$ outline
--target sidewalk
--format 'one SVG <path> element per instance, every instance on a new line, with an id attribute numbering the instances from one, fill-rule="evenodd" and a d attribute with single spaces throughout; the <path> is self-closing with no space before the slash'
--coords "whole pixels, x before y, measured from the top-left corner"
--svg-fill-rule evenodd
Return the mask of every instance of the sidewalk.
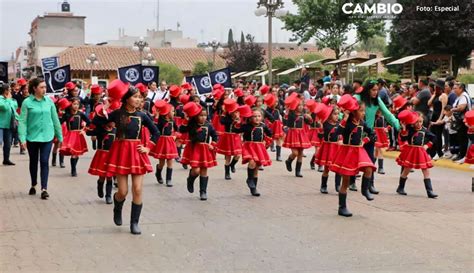
<path id="1" fill-rule="evenodd" d="M 460 164 L 456 163 L 449 159 L 440 159 L 436 161 L 433 160 L 433 165 L 437 167 L 449 168 L 452 169 L 469 172 L 474 172 L 474 169 L 470 169 L 470 164 Z M 384 151 L 383 154 L 385 158 L 389 158 L 396 159 L 400 153 L 399 151 Z"/>

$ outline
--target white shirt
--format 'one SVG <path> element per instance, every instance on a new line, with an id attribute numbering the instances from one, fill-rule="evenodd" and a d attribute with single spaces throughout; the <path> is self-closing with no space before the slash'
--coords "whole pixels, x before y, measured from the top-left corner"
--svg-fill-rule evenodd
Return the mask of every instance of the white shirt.
<path id="1" fill-rule="evenodd" d="M 155 91 L 155 92 L 151 90 L 148 90 L 147 98 L 151 99 L 154 103 L 155 102 L 158 100 L 168 99 L 169 97 L 169 93 L 167 90 L 163 91 L 160 89 L 159 89 Z"/>

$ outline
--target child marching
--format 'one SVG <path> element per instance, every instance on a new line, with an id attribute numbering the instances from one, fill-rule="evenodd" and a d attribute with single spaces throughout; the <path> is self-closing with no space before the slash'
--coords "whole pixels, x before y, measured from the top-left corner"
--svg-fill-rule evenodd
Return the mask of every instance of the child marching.
<path id="1" fill-rule="evenodd" d="M 321 129 L 321 125 L 318 119 L 317 120 L 316 109 L 318 107 L 318 103 L 315 102 L 317 101 L 312 100 L 308 100 L 306 103 L 306 107 L 308 110 L 311 116 L 311 123 L 309 124 L 308 133 L 308 137 L 312 146 L 314 147 L 315 151 L 312 157 L 310 162 L 310 166 L 311 170 L 315 170 L 315 163 L 314 163 L 318 148 L 320 147 L 321 143 L 320 135 Z"/>
<path id="2" fill-rule="evenodd" d="M 383 160 L 383 154 L 382 149 L 384 148 L 388 148 L 390 143 L 388 137 L 389 126 L 386 121 L 384 116 L 383 116 L 380 111 L 381 110 L 377 111 L 374 129 L 376 135 L 375 150 L 375 158 L 377 159 L 378 163 L 378 171 L 377 169 L 378 174 L 385 174 Z"/>
<path id="3" fill-rule="evenodd" d="M 270 128 L 273 133 L 272 137 L 275 144 L 276 150 L 276 161 L 281 161 L 281 148 L 283 141 L 284 135 L 282 119 L 281 114 L 278 108 L 278 99 L 272 94 L 268 94 L 264 96 L 264 101 L 267 106 L 266 112 L 269 114 L 265 116 L 265 119 L 268 127 Z M 271 122 L 269 117 L 273 118 L 274 122 Z"/>

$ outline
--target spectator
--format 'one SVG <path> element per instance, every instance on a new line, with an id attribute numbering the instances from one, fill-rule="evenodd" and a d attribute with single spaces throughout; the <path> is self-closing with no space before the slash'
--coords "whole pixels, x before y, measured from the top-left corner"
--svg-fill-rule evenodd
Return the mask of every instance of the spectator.
<path id="1" fill-rule="evenodd" d="M 447 104 L 448 100 L 448 96 L 444 92 L 445 82 L 442 80 L 436 80 L 435 89 L 433 94 L 428 103 L 428 107 L 432 107 L 433 111 L 431 116 L 430 131 L 436 136 L 436 140 L 433 147 L 429 151 L 430 156 L 435 160 L 437 160 L 443 156 L 443 143 L 442 139 L 444 127 L 442 121 L 444 117 L 443 110 Z"/>
<path id="2" fill-rule="evenodd" d="M 13 133 L 17 128 L 17 119 L 18 121 L 17 108 L 18 106 L 16 100 L 12 97 L 12 93 L 10 88 L 7 83 L 0 82 L 0 145 L 3 140 L 3 165 L 11 166 L 15 165 L 10 159 L 10 151 L 12 144 L 13 137 Z"/>
<path id="3" fill-rule="evenodd" d="M 324 72 L 323 83 L 330 82 L 331 82 L 331 78 L 330 73 L 328 70 L 324 70 Z"/>
<path id="4" fill-rule="evenodd" d="M 317 82 L 317 88 L 318 90 L 316 95 L 316 99 L 322 99 L 324 96 L 324 84 L 323 79 L 318 79 Z"/>
<path id="5" fill-rule="evenodd" d="M 353 86 L 353 91 L 356 93 L 361 93 L 363 89 L 363 82 L 361 80 L 357 79 L 356 78 L 353 82 L 352 88 Z"/>
<path id="6" fill-rule="evenodd" d="M 332 100 L 335 100 L 337 102 L 339 101 L 341 96 L 340 95 L 340 88 L 341 86 L 337 83 L 333 83 L 331 87 L 331 92 L 330 94 L 325 97 L 327 97 Z"/>
<path id="7" fill-rule="evenodd" d="M 453 113 L 455 120 L 455 125 L 454 127 L 457 131 L 457 141 L 459 145 L 459 154 L 452 159 L 460 164 L 464 163 L 464 158 L 466 154 L 469 141 L 467 137 L 467 131 L 468 129 L 464 122 L 464 114 L 472 108 L 471 99 L 465 88 L 465 85 L 461 83 L 455 83 L 453 88 L 457 96 L 457 98 L 453 105 Z"/>
<path id="8" fill-rule="evenodd" d="M 415 97 L 419 91 L 419 87 L 418 84 L 414 83 L 412 84 L 411 84 L 408 90 L 408 94 L 407 99 L 409 99 L 409 100 Z"/>
<path id="9" fill-rule="evenodd" d="M 448 105 L 453 105 L 457 97 L 456 93 L 453 91 L 454 83 L 453 81 L 446 81 L 445 85 L 445 89 L 444 90 L 445 94 L 447 94 L 448 98 Z"/>
<path id="10" fill-rule="evenodd" d="M 309 86 L 310 84 L 310 77 L 309 73 L 305 67 L 303 67 L 301 71 L 301 78 L 300 80 L 301 82 L 306 84 L 306 86 Z"/>
<path id="11" fill-rule="evenodd" d="M 352 85 L 348 84 L 344 84 L 346 85 L 343 85 L 342 89 L 343 93 L 343 95 L 348 94 L 352 95 L 354 94 L 354 90 Z"/>
<path id="12" fill-rule="evenodd" d="M 424 122 L 423 125 L 424 127 L 428 128 L 430 119 L 429 114 L 430 109 L 428 105 L 428 101 L 429 101 L 431 97 L 431 93 L 428 86 L 428 80 L 426 79 L 420 79 L 418 84 L 420 91 L 416 95 L 416 96 L 411 99 L 411 102 L 414 106 L 415 111 L 422 113 Z"/>
<path id="13" fill-rule="evenodd" d="M 166 81 L 163 80 L 160 85 L 160 86 L 159 90 L 157 87 L 157 83 L 155 82 L 151 82 L 149 85 L 149 89 L 147 97 L 148 98 L 154 103 L 155 102 L 158 100 L 162 100 L 170 98 L 169 97 L 168 87 Z"/>
<path id="14" fill-rule="evenodd" d="M 386 82 L 384 79 L 380 78 L 376 81 L 378 82 L 379 92 L 379 96 L 382 100 L 384 104 L 388 107 L 392 104 L 388 89 L 386 87 Z"/>
<path id="15" fill-rule="evenodd" d="M 437 122 L 437 124 L 439 124 L 443 125 L 445 129 L 448 133 L 448 137 L 445 137 L 445 144 L 446 142 L 448 148 L 445 153 L 443 157 L 449 159 L 451 158 L 458 153 L 459 146 L 457 144 L 457 135 L 456 137 L 457 132 L 454 128 L 454 118 L 453 114 L 452 107 L 451 105 L 445 105 L 443 113 L 444 115 L 442 120 Z"/>

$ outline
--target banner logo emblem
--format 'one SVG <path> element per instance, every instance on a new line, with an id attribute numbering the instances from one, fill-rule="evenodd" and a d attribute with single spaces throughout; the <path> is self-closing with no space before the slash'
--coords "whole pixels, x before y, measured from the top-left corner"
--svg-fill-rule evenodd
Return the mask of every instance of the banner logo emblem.
<path id="1" fill-rule="evenodd" d="M 125 74 L 125 77 L 128 82 L 134 82 L 138 80 L 139 78 L 139 73 L 137 69 L 135 68 L 131 68 L 127 70 Z"/>
<path id="2" fill-rule="evenodd" d="M 54 74 L 54 79 L 58 82 L 64 82 L 66 78 L 66 71 L 64 69 L 61 69 L 57 70 Z"/>

